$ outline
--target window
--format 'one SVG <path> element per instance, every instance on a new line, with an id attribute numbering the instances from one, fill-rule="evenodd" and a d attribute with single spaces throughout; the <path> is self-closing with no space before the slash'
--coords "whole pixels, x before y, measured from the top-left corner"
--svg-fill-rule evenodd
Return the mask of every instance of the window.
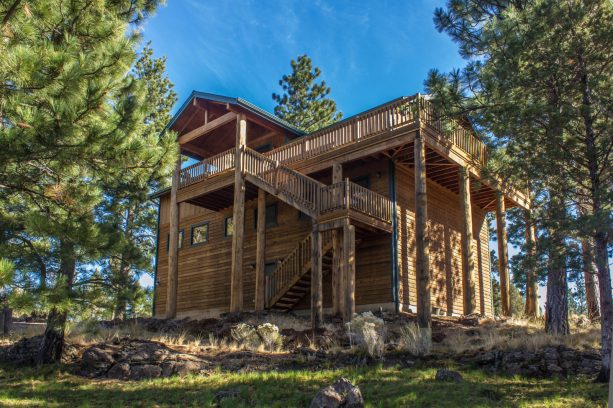
<path id="1" fill-rule="evenodd" d="M 195 245 L 202 244 L 208 242 L 208 238 L 209 226 L 208 222 L 204 222 L 199 224 L 193 225 L 191 228 L 191 245 Z"/>
<path id="2" fill-rule="evenodd" d="M 310 218 L 309 216 L 301 211 L 298 210 L 298 220 L 302 221 L 309 220 Z"/>
<path id="3" fill-rule="evenodd" d="M 266 227 L 273 227 L 277 226 L 277 204 L 273 203 L 266 206 Z M 257 222 L 258 216 L 257 207 L 254 210 L 254 228 L 257 229 Z"/>
<path id="4" fill-rule="evenodd" d="M 352 182 L 365 188 L 369 189 L 370 187 L 370 180 L 368 175 L 364 175 L 366 176 L 361 176 L 351 179 Z"/>
<path id="5" fill-rule="evenodd" d="M 184 231 L 182 228 L 179 232 L 178 243 L 178 249 L 181 249 L 183 244 L 184 235 Z M 167 252 L 169 251 L 170 235 L 169 233 L 167 236 Z"/>
<path id="6" fill-rule="evenodd" d="M 224 218 L 224 236 L 227 237 L 232 236 L 233 234 L 233 217 L 231 216 Z"/>
<path id="7" fill-rule="evenodd" d="M 277 266 L 277 261 L 272 261 L 274 262 L 266 262 L 264 272 L 265 272 L 265 276 L 270 276 L 276 270 Z"/>

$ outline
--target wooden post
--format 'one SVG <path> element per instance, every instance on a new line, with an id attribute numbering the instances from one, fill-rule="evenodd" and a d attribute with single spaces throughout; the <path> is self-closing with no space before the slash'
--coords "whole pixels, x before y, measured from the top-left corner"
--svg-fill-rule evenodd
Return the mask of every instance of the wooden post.
<path id="1" fill-rule="evenodd" d="M 525 221 L 525 237 L 527 249 L 528 267 L 526 273 L 526 292 L 525 315 L 534 318 L 538 317 L 538 283 L 536 273 L 536 240 L 535 227 L 531 217 L 531 211 L 526 209 L 524 213 Z"/>
<path id="2" fill-rule="evenodd" d="M 464 315 L 468 315 L 475 312 L 476 304 L 474 275 L 475 269 L 475 264 L 472 246 L 473 233 L 471 200 L 470 191 L 470 179 L 467 167 L 461 167 L 459 170 L 459 185 L 460 203 L 462 211 L 462 254 L 463 296 Z"/>
<path id="3" fill-rule="evenodd" d="M 265 249 L 266 211 L 266 192 L 261 189 L 258 190 L 257 209 L 257 215 L 256 260 L 256 276 L 255 284 L 256 288 L 255 299 L 255 310 L 260 311 L 264 310 L 265 304 Z"/>
<path id="4" fill-rule="evenodd" d="M 321 233 L 318 228 L 317 224 L 313 224 L 313 229 L 311 235 L 311 311 L 312 325 L 313 329 L 319 328 L 323 323 L 323 306 L 322 283 L 322 252 Z"/>
<path id="5" fill-rule="evenodd" d="M 347 322 L 351 321 L 355 312 L 355 269 L 356 265 L 355 252 L 355 227 L 347 222 L 343 227 L 343 249 L 342 253 L 343 257 L 341 264 L 342 274 L 344 278 L 344 289 L 345 295 L 343 319 Z"/>
<path id="6" fill-rule="evenodd" d="M 342 233 L 340 229 L 334 229 L 332 232 L 333 256 L 332 285 L 332 314 L 336 316 L 342 312 L 344 303 L 342 285 L 343 280 L 340 267 L 341 261 L 342 246 L 341 239 Z M 342 180 L 342 164 L 335 162 L 332 168 L 332 184 L 340 183 Z M 341 192 L 337 190 L 338 197 L 334 197 L 336 203 L 342 196 Z"/>
<path id="7" fill-rule="evenodd" d="M 510 283 L 508 267 L 508 254 L 507 241 L 506 222 L 504 196 L 502 192 L 497 192 L 497 199 L 496 217 L 497 229 L 498 252 L 499 262 L 499 272 L 501 292 L 501 307 L 503 316 L 511 316 L 510 301 Z"/>
<path id="8" fill-rule="evenodd" d="M 421 134 L 421 130 L 418 130 L 415 138 L 414 147 L 414 152 L 415 162 L 414 166 L 415 180 L 415 222 L 416 256 L 417 296 L 417 311 L 418 325 L 422 330 L 422 334 L 429 336 L 431 331 L 431 312 L 430 289 L 429 254 L 429 238 L 427 230 L 427 209 L 426 176 L 425 143 Z"/>
<path id="9" fill-rule="evenodd" d="M 233 208 L 233 226 L 232 249 L 231 287 L 230 312 L 240 312 L 243 308 L 243 249 L 244 227 L 245 180 L 242 166 L 242 153 L 246 144 L 246 121 L 244 113 L 237 116 L 236 148 L 235 163 L 234 199 Z"/>
<path id="10" fill-rule="evenodd" d="M 177 290 L 178 288 L 178 257 L 179 235 L 179 222 L 180 216 L 179 209 L 179 205 L 177 201 L 177 195 L 180 181 L 181 161 L 181 155 L 179 154 L 172 177 L 170 204 L 169 215 L 170 217 L 168 253 L 168 268 L 166 306 L 166 318 L 171 319 L 176 317 Z"/>

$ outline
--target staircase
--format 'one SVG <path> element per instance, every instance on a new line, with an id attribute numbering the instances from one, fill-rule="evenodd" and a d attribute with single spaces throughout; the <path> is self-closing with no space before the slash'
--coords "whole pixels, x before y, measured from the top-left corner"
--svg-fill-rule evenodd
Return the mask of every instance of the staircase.
<path id="1" fill-rule="evenodd" d="M 270 275 L 266 277 L 266 307 L 281 311 L 288 311 L 294 308 L 305 295 L 310 292 L 311 282 L 311 234 L 309 233 L 281 262 L 277 267 Z M 323 275 L 331 272 L 332 268 L 332 231 L 327 231 L 322 233 L 322 267 Z"/>

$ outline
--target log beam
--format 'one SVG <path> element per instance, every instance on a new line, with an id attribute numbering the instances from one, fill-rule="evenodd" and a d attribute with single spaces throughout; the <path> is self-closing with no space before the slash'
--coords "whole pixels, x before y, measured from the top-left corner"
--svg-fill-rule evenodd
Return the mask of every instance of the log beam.
<path id="1" fill-rule="evenodd" d="M 418 325 L 424 335 L 428 336 L 431 331 L 431 311 L 430 288 L 429 255 L 429 235 L 427 231 L 427 205 L 426 182 L 425 143 L 421 130 L 418 130 L 416 136 L 414 144 L 414 152 L 415 160 L 414 164 L 415 184 L 415 222 L 417 294 L 417 311 Z"/>
<path id="2" fill-rule="evenodd" d="M 332 277 L 332 314 L 336 316 L 342 313 L 344 305 L 344 294 L 342 282 L 344 281 L 341 271 L 342 241 L 341 242 L 342 230 L 338 229 L 332 231 L 333 256 Z M 334 184 L 342 181 L 342 164 L 335 162 L 332 167 L 332 183 Z"/>
<path id="3" fill-rule="evenodd" d="M 504 196 L 502 192 L 497 192 L 497 196 L 496 201 L 497 205 L 496 210 L 497 235 L 499 266 L 499 273 L 501 293 L 501 307 L 503 316 L 511 316 L 510 295 L 510 282 L 508 266 L 508 252 L 507 241 L 506 220 Z"/>
<path id="4" fill-rule="evenodd" d="M 355 242 L 355 226 L 346 223 L 343 228 L 343 243 L 341 267 L 344 284 L 344 296 L 345 294 L 343 319 L 347 322 L 351 321 L 355 313 L 355 277 L 356 265 Z"/>
<path id="5" fill-rule="evenodd" d="M 266 218 L 266 192 L 260 188 L 258 191 L 257 206 L 257 220 L 256 243 L 256 279 L 255 284 L 256 288 L 255 299 L 255 310 L 260 311 L 264 310 L 265 304 L 265 248 L 266 244 L 265 240 Z"/>
<path id="6" fill-rule="evenodd" d="M 177 195 L 179 186 L 181 166 L 181 155 L 179 154 L 172 176 L 171 192 L 169 213 L 170 219 L 168 253 L 168 269 L 166 301 L 166 318 L 171 319 L 176 317 L 177 290 L 178 288 L 178 257 L 179 235 L 179 204 L 177 201 Z"/>
<path id="7" fill-rule="evenodd" d="M 211 121 L 179 137 L 179 144 L 182 145 L 189 142 L 210 132 L 220 127 L 237 119 L 237 114 L 233 112 L 228 112 L 222 116 Z"/>
<path id="8" fill-rule="evenodd" d="M 245 184 L 244 174 L 242 171 L 242 152 L 246 144 L 246 117 L 242 114 L 237 117 L 235 169 L 233 216 L 232 256 L 231 281 L 230 312 L 240 312 L 243 308 L 243 258 L 244 224 Z"/>
<path id="9" fill-rule="evenodd" d="M 323 322 L 323 305 L 322 282 L 322 250 L 321 233 L 315 223 L 311 235 L 311 312 L 312 328 L 316 329 L 322 326 Z"/>
<path id="10" fill-rule="evenodd" d="M 475 259 L 472 246 L 473 234 L 470 181 L 469 174 L 465 166 L 459 169 L 459 188 L 460 204 L 462 212 L 462 266 L 463 288 L 463 303 L 464 309 L 463 314 L 468 315 L 474 313 L 476 308 L 475 283 L 474 279 L 475 271 Z"/>

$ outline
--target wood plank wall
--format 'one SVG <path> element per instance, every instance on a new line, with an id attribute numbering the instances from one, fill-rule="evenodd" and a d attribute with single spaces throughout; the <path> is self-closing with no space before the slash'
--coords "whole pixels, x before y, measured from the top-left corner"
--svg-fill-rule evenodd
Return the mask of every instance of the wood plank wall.
<path id="1" fill-rule="evenodd" d="M 429 180 L 427 184 L 428 204 L 428 226 L 430 233 L 430 267 L 432 274 L 432 306 L 444 312 L 463 314 L 463 303 L 461 241 L 461 209 L 458 195 Z M 417 304 L 416 293 L 414 223 L 414 173 L 405 166 L 397 166 L 398 244 L 398 251 L 400 290 L 400 299 L 402 303 L 413 306 Z M 489 233 L 483 210 L 473 205 L 473 240 L 472 245 L 476 262 L 475 275 L 477 312 L 492 316 L 489 258 Z"/>
<path id="2" fill-rule="evenodd" d="M 179 254 L 179 276 L 177 316 L 212 316 L 229 310 L 230 282 L 231 238 L 224 236 L 224 218 L 232 215 L 232 208 L 217 212 L 182 203 L 180 229 L 184 229 L 184 242 Z M 432 305 L 444 312 L 462 313 L 461 240 L 461 212 L 458 195 L 428 180 L 428 204 L 429 226 L 432 232 L 430 255 L 430 263 L 433 274 L 432 285 Z M 377 304 L 389 304 L 392 300 L 390 252 L 391 234 L 377 234 L 358 231 L 357 237 L 361 242 L 356 249 L 356 305 Z M 416 305 L 414 226 L 414 175 L 405 166 L 397 166 L 398 236 L 399 290 L 401 303 Z M 285 257 L 311 230 L 311 221 L 307 216 L 299 219 L 297 210 L 268 195 L 267 204 L 277 202 L 278 214 L 278 226 L 266 228 L 266 262 L 272 262 Z M 490 282 L 488 232 L 484 211 L 473 205 L 474 248 L 477 267 L 474 279 L 477 287 L 476 300 L 477 312 L 492 315 Z M 244 279 L 244 308 L 254 309 L 256 235 L 254 213 L 257 199 L 246 203 L 245 220 Z M 167 275 L 168 196 L 164 196 L 161 203 L 160 234 L 155 310 L 158 317 L 165 314 L 165 295 Z M 344 165 L 343 177 L 355 178 L 368 175 L 370 189 L 386 196 L 389 190 L 388 163 L 386 159 L 356 166 Z M 209 221 L 209 243 L 195 246 L 190 245 L 190 226 L 205 221 Z M 329 274 L 323 278 L 324 307 L 331 308 L 331 278 Z M 298 309 L 309 309 L 311 297 L 307 296 L 298 305 Z"/>

